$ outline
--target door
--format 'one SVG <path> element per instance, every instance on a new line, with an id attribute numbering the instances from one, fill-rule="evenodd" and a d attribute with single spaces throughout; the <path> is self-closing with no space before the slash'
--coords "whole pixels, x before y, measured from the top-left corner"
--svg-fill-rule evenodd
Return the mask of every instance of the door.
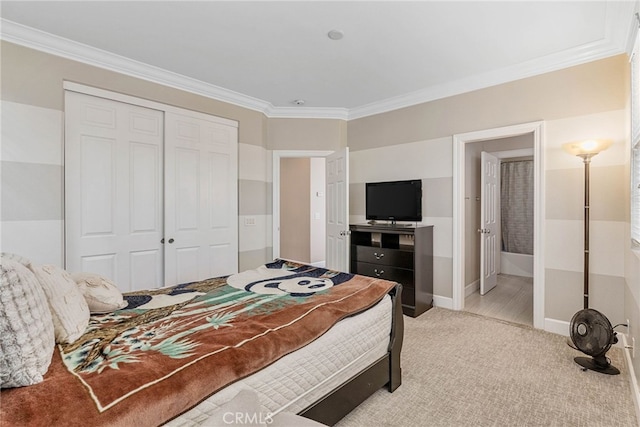
<path id="1" fill-rule="evenodd" d="M 326 157 L 326 267 L 333 270 L 349 272 L 349 189 L 348 184 L 349 172 L 348 168 L 349 160 L 348 146 Z"/>
<path id="2" fill-rule="evenodd" d="M 238 272 L 237 187 L 237 128 L 217 122 L 214 117 L 203 117 L 197 113 L 183 115 L 169 111 L 165 115 L 166 146 L 165 151 L 165 284 L 184 283 L 232 274 Z"/>
<path id="3" fill-rule="evenodd" d="M 237 123 L 228 120 L 153 103 L 160 109 L 149 108 L 73 92 L 65 92 L 65 221 L 66 266 L 69 270 L 98 273 L 112 279 L 122 291 L 155 288 L 236 273 L 238 268 L 237 193 Z"/>
<path id="4" fill-rule="evenodd" d="M 114 281 L 122 291 L 153 288 L 163 285 L 163 255 L 161 244 L 163 225 L 162 163 L 163 159 L 163 112 L 151 109 L 68 91 L 65 94 L 65 213 L 66 269 L 75 272 L 83 271 L 100 274 Z"/>
<path id="5" fill-rule="evenodd" d="M 499 212 L 498 171 L 499 162 L 498 158 L 484 151 L 481 154 L 481 226 L 480 230 L 481 236 L 481 259 L 480 294 L 484 295 L 496 286 L 497 280 L 497 261 L 499 254 L 499 246 L 497 241 L 498 223 L 497 213 Z"/>

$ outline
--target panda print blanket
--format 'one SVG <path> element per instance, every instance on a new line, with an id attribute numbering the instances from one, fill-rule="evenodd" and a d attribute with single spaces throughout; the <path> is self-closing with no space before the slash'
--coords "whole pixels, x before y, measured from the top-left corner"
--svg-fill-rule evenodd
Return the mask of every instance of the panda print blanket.
<path id="1" fill-rule="evenodd" d="M 342 319 L 372 307 L 394 288 L 395 282 L 338 272 L 281 260 L 277 261 L 234 275 L 148 291 L 124 294 L 129 306 L 112 313 L 92 317 L 86 333 L 74 343 L 58 346 L 44 382 L 33 386 L 2 391 L 1 424 L 38 426 L 65 425 L 159 425 L 188 410 L 218 390 L 269 365 L 281 357 L 313 341 Z"/>

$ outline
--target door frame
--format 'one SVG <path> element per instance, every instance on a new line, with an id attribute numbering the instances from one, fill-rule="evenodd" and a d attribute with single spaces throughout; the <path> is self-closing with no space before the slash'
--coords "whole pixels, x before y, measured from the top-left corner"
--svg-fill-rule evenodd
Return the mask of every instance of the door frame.
<path id="1" fill-rule="evenodd" d="M 280 258 L 280 160 L 283 158 L 300 158 L 325 157 L 333 153 L 333 150 L 274 150 L 272 154 L 272 231 L 272 259 Z"/>
<path id="2" fill-rule="evenodd" d="M 545 326 L 544 287 L 544 234 L 545 193 L 544 178 L 544 121 L 538 121 L 453 135 L 453 270 L 452 309 L 457 310 L 463 310 L 465 297 L 464 268 L 465 262 L 465 148 L 467 143 L 517 136 L 532 133 L 534 141 L 534 269 L 533 292 L 533 327 L 543 330 Z"/>

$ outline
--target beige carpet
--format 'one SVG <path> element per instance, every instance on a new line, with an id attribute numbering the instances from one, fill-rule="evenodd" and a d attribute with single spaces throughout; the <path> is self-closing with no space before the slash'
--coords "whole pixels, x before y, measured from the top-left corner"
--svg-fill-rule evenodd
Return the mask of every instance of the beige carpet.
<path id="1" fill-rule="evenodd" d="M 619 348 L 612 348 L 608 354 L 613 365 L 622 370 L 620 375 L 610 376 L 590 371 L 583 372 L 572 359 L 583 354 L 567 346 L 567 338 L 528 327 L 467 313 L 434 308 L 416 319 L 405 317 L 405 337 L 402 355 L 403 380 L 401 385 L 393 394 L 383 389 L 377 392 L 340 422 L 338 427 L 404 426 L 638 426 L 623 351 Z"/>

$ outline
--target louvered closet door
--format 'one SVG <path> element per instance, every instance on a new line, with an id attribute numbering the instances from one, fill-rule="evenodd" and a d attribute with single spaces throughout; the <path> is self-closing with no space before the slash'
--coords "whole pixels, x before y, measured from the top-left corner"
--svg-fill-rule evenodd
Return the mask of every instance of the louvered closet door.
<path id="1" fill-rule="evenodd" d="M 165 152 L 165 276 L 168 283 L 183 283 L 236 273 L 238 268 L 237 193 L 237 127 L 225 124 L 226 120 L 194 113 L 181 114 L 166 112 L 165 119 L 166 147 Z"/>
<path id="2" fill-rule="evenodd" d="M 65 200 L 66 270 L 98 273 L 112 279 L 122 291 L 153 288 L 163 285 L 163 254 L 161 242 L 163 231 L 163 211 L 162 174 L 163 150 L 163 112 L 105 99 L 67 91 L 65 95 Z"/>

